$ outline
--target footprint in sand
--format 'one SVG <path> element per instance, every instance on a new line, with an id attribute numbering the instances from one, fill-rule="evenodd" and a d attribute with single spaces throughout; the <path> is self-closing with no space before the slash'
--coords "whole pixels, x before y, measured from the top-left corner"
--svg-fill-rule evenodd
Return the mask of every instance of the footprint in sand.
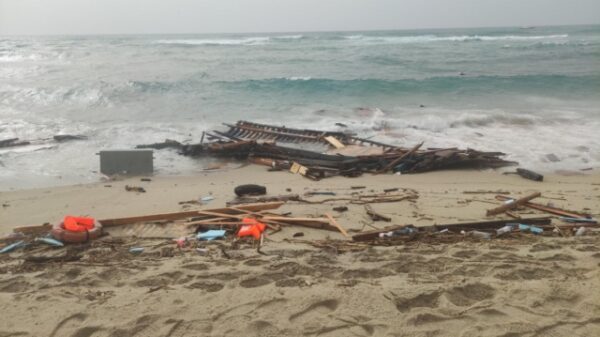
<path id="1" fill-rule="evenodd" d="M 65 336 L 65 330 L 70 330 L 69 328 L 73 329 L 80 326 L 83 321 L 87 318 L 87 315 L 82 313 L 76 313 L 78 314 L 71 315 L 65 318 L 58 322 L 58 323 L 50 334 L 49 337 L 61 336 Z"/>
<path id="2" fill-rule="evenodd" d="M 27 289 L 31 289 L 31 285 L 26 281 L 24 277 L 20 276 L 6 280 L 0 281 L 0 292 L 11 293 L 17 293 L 26 291 Z"/>
<path id="3" fill-rule="evenodd" d="M 542 279 L 555 277 L 558 275 L 557 271 L 553 271 L 541 268 L 529 268 L 527 269 L 519 269 L 508 272 L 504 272 L 500 273 L 494 275 L 495 278 L 503 280 L 538 280 Z"/>
<path id="4" fill-rule="evenodd" d="M 318 316 L 322 316 L 325 314 L 335 311 L 338 307 L 340 303 L 337 299 L 328 299 L 326 300 L 319 301 L 310 305 L 306 308 L 289 316 L 289 320 L 292 321 L 296 320 L 309 314 L 314 314 Z"/>
<path id="5" fill-rule="evenodd" d="M 450 289 L 445 292 L 444 296 L 453 304 L 457 306 L 469 306 L 477 302 L 488 299 L 493 298 L 496 292 L 494 288 L 488 285 L 480 283 L 475 283 L 463 286 L 455 287 Z"/>
<path id="6" fill-rule="evenodd" d="M 435 292 L 420 294 L 413 297 L 405 297 L 395 298 L 394 302 L 398 311 L 402 312 L 406 312 L 414 308 L 421 307 L 434 308 L 438 306 L 439 304 L 440 291 L 433 291 Z"/>
<path id="7" fill-rule="evenodd" d="M 243 264 L 247 266 L 261 266 L 269 263 L 269 261 L 260 259 L 249 259 L 251 260 L 246 260 Z"/>
<path id="8" fill-rule="evenodd" d="M 303 287 L 308 285 L 306 281 L 304 279 L 300 278 L 287 278 L 289 279 L 284 279 L 276 281 L 275 286 L 278 287 Z"/>
<path id="9" fill-rule="evenodd" d="M 479 252 L 475 250 L 460 250 L 451 255 L 453 256 L 453 257 L 465 259 L 469 259 L 478 255 L 479 255 Z"/>
<path id="10" fill-rule="evenodd" d="M 200 263 L 194 263 L 190 264 L 187 264 L 182 266 L 182 269 L 199 271 L 208 270 L 209 268 L 210 267 L 206 264 Z"/>
<path id="11" fill-rule="evenodd" d="M 259 277 L 254 277 L 242 280 L 239 283 L 240 286 L 246 288 L 253 288 L 263 286 L 268 284 L 272 282 L 272 280 L 266 277 L 258 276 Z"/>
<path id="12" fill-rule="evenodd" d="M 193 289 L 202 289 L 208 292 L 216 292 L 222 290 L 224 287 L 224 285 L 220 283 L 206 282 L 205 282 L 199 281 L 201 282 L 196 282 L 189 285 L 188 288 Z"/>

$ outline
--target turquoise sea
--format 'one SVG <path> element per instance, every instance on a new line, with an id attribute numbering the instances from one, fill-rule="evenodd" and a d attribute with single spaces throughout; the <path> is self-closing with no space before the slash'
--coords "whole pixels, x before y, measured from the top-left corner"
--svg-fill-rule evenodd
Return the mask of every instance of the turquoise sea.
<path id="1" fill-rule="evenodd" d="M 72 36 L 0 36 L 0 140 L 8 138 L 37 139 L 63 133 L 88 135 L 89 140 L 56 145 L 43 143 L 22 148 L 0 149 L 0 189 L 96 181 L 99 177 L 97 152 L 102 149 L 129 148 L 137 144 L 157 142 L 168 138 L 198 142 L 202 131 L 240 119 L 321 129 L 336 129 L 335 122 L 347 124 L 350 130 L 378 140 L 410 146 L 421 141 L 433 148 L 454 146 L 503 151 L 523 166 L 547 172 L 558 169 L 581 169 L 600 165 L 600 26 L 566 26 L 433 30 L 217 35 Z M 168 151 L 156 153 L 156 167 L 161 174 L 188 174 L 201 170 L 200 163 Z M 548 154 L 554 154 L 560 161 L 548 160 Z"/>

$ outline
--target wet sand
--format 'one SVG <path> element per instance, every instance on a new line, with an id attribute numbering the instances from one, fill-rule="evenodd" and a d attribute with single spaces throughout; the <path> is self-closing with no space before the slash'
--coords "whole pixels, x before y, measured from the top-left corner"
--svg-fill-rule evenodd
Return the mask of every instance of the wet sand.
<path id="1" fill-rule="evenodd" d="M 109 235 L 82 250 L 71 246 L 69 252 L 83 256 L 79 261 L 59 263 L 37 263 L 24 261 L 25 251 L 0 255 L 0 309 L 3 313 L 0 336 L 423 336 L 592 336 L 600 334 L 600 263 L 600 236 L 596 233 L 581 237 L 538 237 L 522 235 L 488 241 L 464 240 L 448 243 L 414 242 L 392 247 L 313 246 L 301 240 L 345 239 L 340 233 L 289 226 L 268 237 L 259 253 L 251 243 L 234 248 L 226 241 L 207 244 L 207 253 L 202 255 L 193 248 L 179 250 L 161 236 L 172 237 L 186 231 L 168 226 L 136 225 L 111 230 Z M 315 216 L 330 212 L 350 233 L 395 224 L 427 225 L 486 219 L 485 210 L 499 204 L 490 191 L 506 191 L 515 197 L 539 190 L 543 195 L 535 201 L 600 216 L 600 177 L 597 172 L 571 176 L 548 175 L 542 184 L 492 171 L 449 171 L 405 176 L 385 175 L 326 179 L 317 183 L 286 172 L 266 172 L 263 167 L 251 166 L 239 170 L 218 172 L 195 177 L 152 178 L 152 182 L 140 182 L 140 178 L 87 185 L 5 192 L 0 193 L 0 233 L 6 234 L 15 226 L 59 221 L 66 213 L 108 218 L 221 207 L 234 196 L 233 187 L 245 183 L 264 183 L 270 195 L 332 190 L 340 197 L 358 193 L 379 193 L 386 188 L 399 188 L 398 193 L 417 193 L 417 200 L 372 205 L 374 209 L 391 217 L 393 222 L 371 222 L 361 205 L 348 205 L 349 211 L 341 214 L 331 210 L 347 202 L 310 205 L 290 202 L 277 212 L 292 212 L 293 216 Z M 180 205 L 179 201 L 194 200 L 209 194 L 216 198 L 207 205 Z M 64 249 L 52 250 L 40 246 L 27 253 L 64 254 Z M 146 193 L 125 192 L 125 185 L 144 186 Z M 134 245 L 146 247 L 142 255 L 131 255 L 127 250 Z M 535 216 L 543 213 L 524 210 L 523 215 Z M 320 200 L 331 196 L 314 196 L 306 199 Z M 367 186 L 357 191 L 350 187 Z"/>

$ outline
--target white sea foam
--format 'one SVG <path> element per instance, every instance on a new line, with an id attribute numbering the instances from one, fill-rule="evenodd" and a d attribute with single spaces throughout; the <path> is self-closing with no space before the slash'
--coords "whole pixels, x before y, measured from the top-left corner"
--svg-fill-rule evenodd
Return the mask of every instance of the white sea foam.
<path id="1" fill-rule="evenodd" d="M 308 76 L 293 76 L 289 77 L 286 77 L 286 80 L 295 81 L 307 81 L 312 79 L 312 77 Z"/>
<path id="2" fill-rule="evenodd" d="M 379 43 L 390 44 L 417 43 L 442 42 L 456 42 L 479 41 L 519 41 L 567 39 L 569 34 L 556 34 L 554 35 L 540 35 L 536 36 L 518 35 L 500 35 L 496 36 L 474 35 L 445 36 L 429 35 L 401 36 L 380 36 L 358 35 L 353 35 L 345 36 L 346 40 L 357 42 L 377 44 Z"/>
<path id="3" fill-rule="evenodd" d="M 160 44 L 187 45 L 262 45 L 266 44 L 270 41 L 271 37 L 249 37 L 245 38 L 234 38 L 228 39 L 218 38 L 196 39 L 168 39 L 156 40 L 155 43 Z"/>
<path id="4" fill-rule="evenodd" d="M 294 40 L 303 39 L 304 37 L 304 35 L 298 34 L 296 35 L 284 35 L 274 36 L 273 39 Z"/>

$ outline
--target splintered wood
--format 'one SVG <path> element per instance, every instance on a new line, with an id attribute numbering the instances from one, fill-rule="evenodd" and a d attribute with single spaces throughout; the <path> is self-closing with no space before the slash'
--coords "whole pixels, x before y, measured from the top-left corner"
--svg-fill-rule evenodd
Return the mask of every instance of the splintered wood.
<path id="1" fill-rule="evenodd" d="M 238 121 L 235 125 L 225 124 L 230 129 L 226 132 L 214 131 L 208 134 L 210 142 L 202 142 L 198 144 L 184 144 L 169 142 L 138 146 L 154 148 L 177 147 L 183 155 L 195 157 L 210 156 L 235 158 L 269 166 L 273 169 L 284 169 L 314 180 L 335 176 L 355 177 L 365 173 L 384 173 L 388 172 L 415 173 L 452 168 L 494 168 L 517 164 L 500 158 L 505 155 L 500 152 L 486 152 L 469 149 L 463 150 L 454 148 L 428 149 L 422 150 L 423 141 L 409 149 L 358 137 L 354 134 L 341 132 L 304 129 L 296 129 L 279 126 L 261 124 L 244 121 Z M 335 151 L 311 151 L 295 146 L 282 145 L 276 142 L 286 143 L 312 143 L 328 147 Z"/>
<path id="2" fill-rule="evenodd" d="M 533 199 L 541 196 L 541 192 L 535 192 L 516 200 L 513 200 L 509 201 L 503 205 L 492 209 L 488 210 L 486 214 L 489 216 L 499 214 L 515 208 Z"/>

